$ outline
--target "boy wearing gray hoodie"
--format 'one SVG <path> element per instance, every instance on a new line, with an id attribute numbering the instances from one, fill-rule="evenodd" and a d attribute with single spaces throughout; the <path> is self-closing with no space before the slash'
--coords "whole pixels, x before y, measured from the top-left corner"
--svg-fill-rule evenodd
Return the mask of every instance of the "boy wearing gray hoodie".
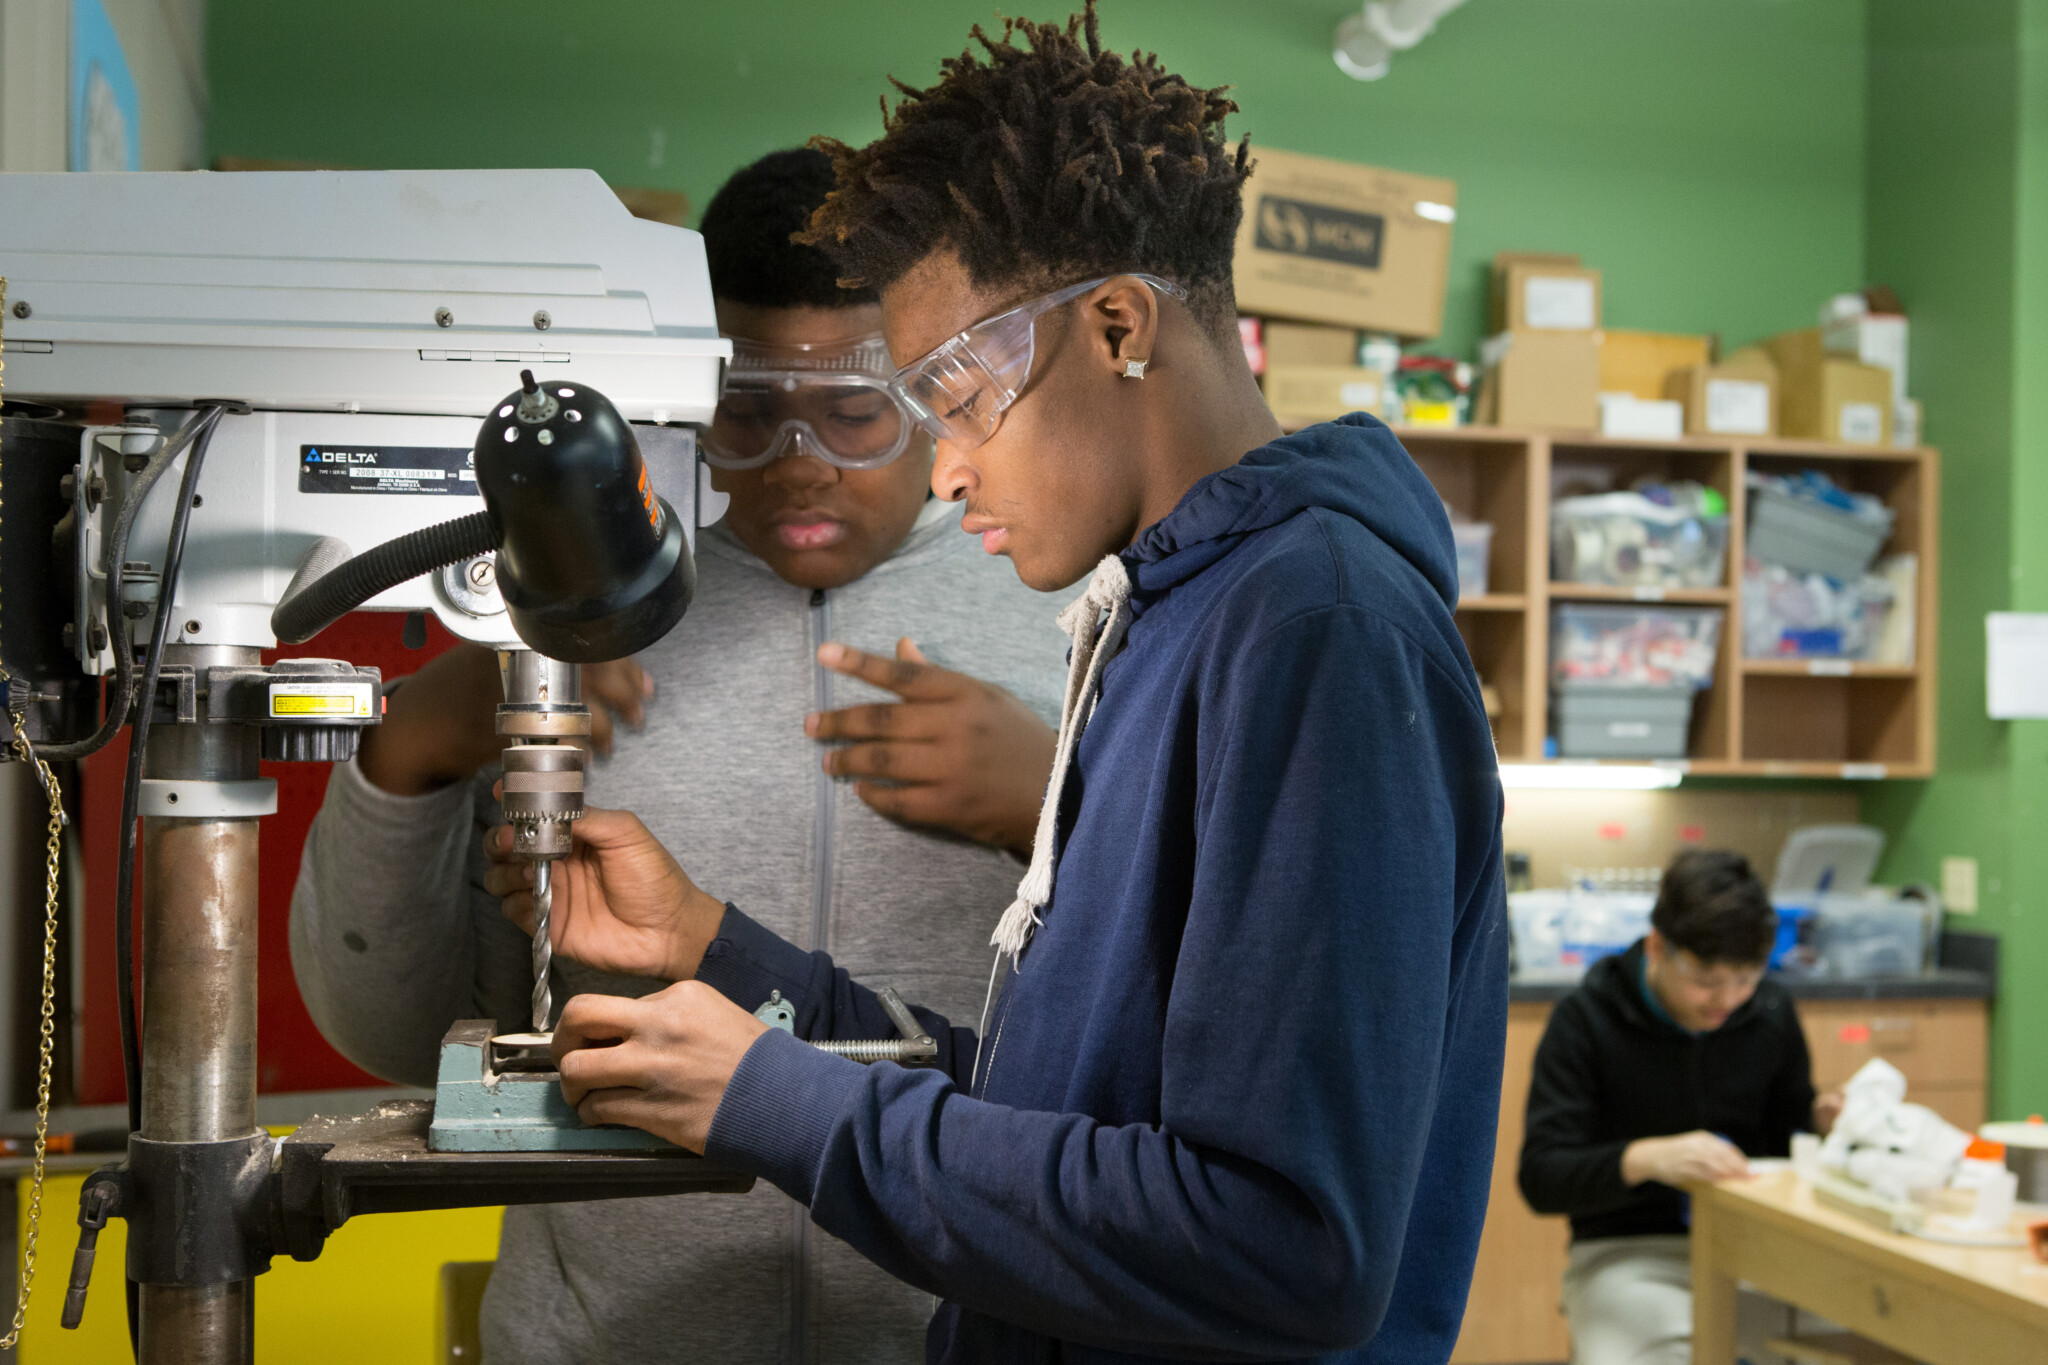
<path id="1" fill-rule="evenodd" d="M 731 508 L 698 542 L 698 597 L 685 621 L 639 660 L 585 670 L 600 752 L 613 751 L 589 776 L 591 805 L 634 810 L 689 867 L 715 877 L 775 932 L 956 1018 L 972 1018 L 988 978 L 988 935 L 1029 854 L 1064 681 L 1057 601 L 1029 589 L 958 531 L 959 506 L 927 500 L 933 448 L 874 379 L 889 372 L 874 292 L 839 289 L 824 254 L 789 242 L 833 184 L 822 153 L 778 152 L 737 173 L 711 202 L 702 224 L 720 325 L 737 351 L 704 451 Z M 508 1031 L 527 1028 L 531 945 L 482 888 L 481 832 L 495 823 L 497 665 L 489 651 L 459 645 L 395 688 L 385 723 L 369 731 L 357 761 L 337 768 L 308 839 L 291 912 L 291 950 L 300 989 L 320 1029 L 352 1061 L 395 1082 L 431 1085 L 440 1037 L 456 1018 L 493 1017 Z M 482 1317 L 486 1358 L 493 1363 L 919 1361 L 932 1302 L 816 1228 L 805 1208 L 763 1183 L 750 1193 L 510 1208 Z M 609 977 L 556 957 L 554 995 L 647 993 L 668 983 Z M 607 709 L 640 732 L 615 746 Z"/>

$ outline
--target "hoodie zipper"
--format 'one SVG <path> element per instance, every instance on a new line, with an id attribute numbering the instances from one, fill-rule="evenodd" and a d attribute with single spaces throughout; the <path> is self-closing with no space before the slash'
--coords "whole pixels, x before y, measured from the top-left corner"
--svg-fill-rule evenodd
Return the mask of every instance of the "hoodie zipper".
<path id="1" fill-rule="evenodd" d="M 821 767 L 815 772 L 816 792 L 814 811 L 814 874 L 810 948 L 820 950 L 827 948 L 831 902 L 831 883 L 834 854 L 834 792 L 832 780 Z M 791 1330 L 791 1359 L 794 1365 L 810 1365 L 811 1351 L 808 1310 L 809 1277 L 813 1255 L 814 1233 L 807 1206 L 792 1201 L 792 1215 L 795 1221 L 795 1262 L 792 1281 Z M 821 712 L 833 709 L 833 673 L 815 663 L 816 650 L 832 636 L 831 601 L 825 588 L 812 589 L 809 599 L 810 650 L 814 677 L 814 709 Z"/>

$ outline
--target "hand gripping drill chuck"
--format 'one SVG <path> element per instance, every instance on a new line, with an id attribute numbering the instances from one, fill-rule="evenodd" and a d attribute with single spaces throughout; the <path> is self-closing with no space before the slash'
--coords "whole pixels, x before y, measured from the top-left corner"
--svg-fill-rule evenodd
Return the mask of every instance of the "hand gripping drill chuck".
<path id="1" fill-rule="evenodd" d="M 570 824 L 584 813 L 586 742 L 591 732 L 591 714 L 581 700 L 579 667 L 527 650 L 510 650 L 499 654 L 505 700 L 497 710 L 496 731 L 509 741 L 503 755 L 502 809 L 513 832 L 514 850 L 529 860 L 534 869 L 535 925 L 532 952 L 534 978 L 531 1027 L 538 1033 L 549 1030 L 552 1013 L 550 982 L 551 949 L 552 865 L 571 851 Z"/>

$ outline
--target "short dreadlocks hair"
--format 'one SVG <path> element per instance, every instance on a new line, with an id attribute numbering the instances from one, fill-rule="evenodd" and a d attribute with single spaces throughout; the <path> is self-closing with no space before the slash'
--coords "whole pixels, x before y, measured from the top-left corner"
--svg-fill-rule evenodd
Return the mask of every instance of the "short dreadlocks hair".
<path id="1" fill-rule="evenodd" d="M 790 235 L 803 227 L 834 186 L 832 161 L 823 153 L 808 147 L 772 152 L 734 173 L 715 194 L 702 217 L 701 228 L 714 296 L 731 302 L 766 307 L 841 307 L 878 302 L 876 290 L 841 288 L 835 263 L 816 247 L 794 243 Z"/>
<path id="2" fill-rule="evenodd" d="M 1042 276 L 1048 288 L 1127 270 L 1155 273 L 1188 287 L 1190 305 L 1211 329 L 1227 328 L 1234 308 L 1231 261 L 1249 163 L 1243 141 L 1233 154 L 1223 141 L 1222 121 L 1238 108 L 1222 88 L 1200 89 L 1162 68 L 1154 54 L 1134 52 L 1128 60 L 1101 48 L 1094 0 L 1063 24 L 1005 19 L 1000 40 L 974 26 L 974 46 L 943 63 L 940 82 L 922 90 L 891 79 L 903 97 L 892 112 L 883 99 L 884 135 L 862 149 L 822 137 L 811 144 L 832 156 L 837 185 L 796 240 L 821 247 L 841 265 L 843 284 L 884 289 L 937 249 L 955 250 L 976 286 Z"/>

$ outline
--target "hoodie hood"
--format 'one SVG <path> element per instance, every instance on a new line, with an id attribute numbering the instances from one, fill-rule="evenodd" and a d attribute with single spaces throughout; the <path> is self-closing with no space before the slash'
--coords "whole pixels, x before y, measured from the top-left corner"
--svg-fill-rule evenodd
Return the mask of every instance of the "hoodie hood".
<path id="1" fill-rule="evenodd" d="M 1250 451 L 1236 464 L 1198 480 L 1168 515 L 1146 529 L 1122 555 L 1134 581 L 1134 607 L 1198 574 L 1226 554 L 1244 535 L 1279 524 L 1307 509 L 1323 508 L 1355 519 L 1415 566 L 1448 608 L 1457 600 L 1455 549 L 1444 504 L 1407 451 L 1383 423 L 1361 412 L 1313 426 Z"/>

